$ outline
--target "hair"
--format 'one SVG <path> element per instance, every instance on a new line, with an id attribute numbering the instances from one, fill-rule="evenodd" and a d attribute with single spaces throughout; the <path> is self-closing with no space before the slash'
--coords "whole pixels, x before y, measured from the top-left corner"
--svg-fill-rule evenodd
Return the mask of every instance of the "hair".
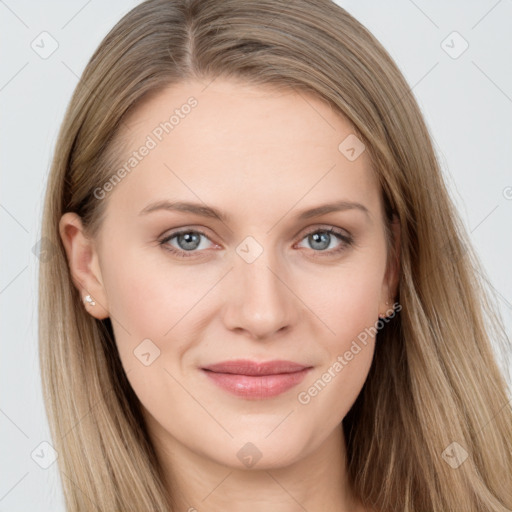
<path id="1" fill-rule="evenodd" d="M 408 84 L 388 53 L 364 26 L 331 0 L 147 0 L 128 12 L 105 37 L 88 63 L 70 101 L 58 137 L 45 195 L 42 233 L 55 247 L 51 258 L 40 261 L 39 339 L 43 392 L 67 507 L 72 512 L 95 510 L 174 510 L 174 504 L 142 417 L 140 403 L 128 381 L 118 355 L 110 319 L 97 320 L 86 312 L 70 271 L 59 232 L 59 220 L 65 212 L 77 212 L 92 237 L 100 230 L 107 200 L 97 201 L 94 188 L 107 181 L 118 164 L 122 148 L 121 125 L 130 111 L 154 94 L 186 80 L 234 79 L 249 84 L 315 95 L 347 119 L 364 145 L 381 188 L 388 246 L 388 264 L 400 262 L 397 297 L 402 309 L 379 330 L 372 365 L 361 392 L 342 423 L 347 443 L 348 476 L 353 490 L 363 503 L 380 511 L 510 511 L 512 507 L 512 414 L 505 380 L 491 342 L 504 353 L 511 348 L 485 274 L 448 193 L 426 124 Z M 468 458 L 455 468 L 445 461 L 444 452 L 455 441 L 455 454 L 467 452 Z M 391 223 L 394 219 L 400 226 L 399 252 L 395 251 Z"/>

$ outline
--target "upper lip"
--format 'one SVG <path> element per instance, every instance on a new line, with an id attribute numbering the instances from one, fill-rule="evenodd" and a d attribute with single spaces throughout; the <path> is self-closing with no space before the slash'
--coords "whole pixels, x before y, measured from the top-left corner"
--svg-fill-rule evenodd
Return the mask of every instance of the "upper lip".
<path id="1" fill-rule="evenodd" d="M 224 373 L 244 375 L 271 375 L 297 372 L 310 367 L 295 362 L 284 360 L 276 360 L 264 362 L 258 362 L 249 360 L 237 359 L 213 364 L 203 368 L 203 369 L 219 373 Z"/>

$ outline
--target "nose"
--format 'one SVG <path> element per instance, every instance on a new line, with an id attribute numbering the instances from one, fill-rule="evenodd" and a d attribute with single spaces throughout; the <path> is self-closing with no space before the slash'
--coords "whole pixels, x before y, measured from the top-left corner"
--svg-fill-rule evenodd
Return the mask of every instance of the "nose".
<path id="1" fill-rule="evenodd" d="M 300 314 L 298 301 L 288 283 L 285 274 L 276 263 L 267 256 L 268 251 L 264 251 L 256 260 L 250 263 L 235 255 L 233 269 L 230 273 L 229 281 L 226 285 L 226 301 L 224 313 L 224 323 L 227 329 L 246 332 L 250 337 L 260 340 L 270 339 L 278 333 L 291 328 L 296 321 Z"/>

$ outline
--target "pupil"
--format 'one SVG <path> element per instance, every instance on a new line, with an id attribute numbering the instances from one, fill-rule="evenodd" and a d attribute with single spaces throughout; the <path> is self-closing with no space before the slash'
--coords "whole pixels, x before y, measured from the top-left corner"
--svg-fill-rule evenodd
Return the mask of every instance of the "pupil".
<path id="1" fill-rule="evenodd" d="M 193 249 L 197 247 L 197 242 L 199 238 L 197 234 L 190 233 L 186 233 L 180 236 L 185 240 L 183 249 Z M 193 239 L 195 238 L 196 240 Z"/>
<path id="2" fill-rule="evenodd" d="M 315 247 L 319 249 L 324 249 L 328 247 L 329 243 L 329 234 L 325 232 L 321 232 L 321 234 L 317 233 L 313 234 L 312 236 L 313 240 L 313 244 L 318 243 L 320 243 L 321 247 Z M 323 236 L 323 242 L 321 239 Z"/>

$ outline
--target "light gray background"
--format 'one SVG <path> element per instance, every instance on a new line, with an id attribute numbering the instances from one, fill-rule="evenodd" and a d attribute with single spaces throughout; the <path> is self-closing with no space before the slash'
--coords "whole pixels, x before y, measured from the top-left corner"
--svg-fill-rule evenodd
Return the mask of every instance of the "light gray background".
<path id="1" fill-rule="evenodd" d="M 1 156 L 0 218 L 2 241 L 2 258 L 0 268 L 1 341 L 3 354 L 0 360 L 1 397 L 0 412 L 1 451 L 0 511 L 63 511 L 64 507 L 56 463 L 44 470 L 35 463 L 30 455 L 42 441 L 50 441 L 40 388 L 37 352 L 37 283 L 38 259 L 31 250 L 39 239 L 43 193 L 58 129 L 73 90 L 84 67 L 103 37 L 120 18 L 139 2 L 118 0 L 107 2 L 76 0 L 38 2 L 21 0 L 0 0 L 1 65 L 0 70 Z M 379 39 L 399 65 L 419 103 L 433 137 L 450 190 L 492 283 L 509 336 L 512 331 L 511 221 L 512 217 L 512 61 L 512 0 L 451 1 L 397 0 L 391 2 L 340 0 L 340 4 L 364 24 Z M 58 49 L 45 60 L 30 47 L 45 30 L 58 42 Z M 456 58 L 464 43 L 452 31 L 457 31 L 470 46 Z"/>

